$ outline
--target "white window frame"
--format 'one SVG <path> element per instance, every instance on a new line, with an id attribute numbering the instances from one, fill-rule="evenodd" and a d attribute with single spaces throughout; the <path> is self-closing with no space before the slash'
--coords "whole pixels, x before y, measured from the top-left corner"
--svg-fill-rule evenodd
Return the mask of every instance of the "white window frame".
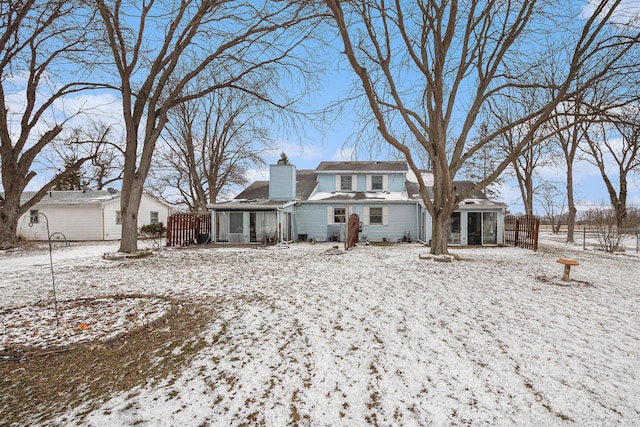
<path id="1" fill-rule="evenodd" d="M 157 211 L 150 211 L 150 224 L 158 224 L 159 222 L 159 212 Z"/>
<path id="2" fill-rule="evenodd" d="M 118 225 L 122 224 L 122 215 L 120 210 L 116 210 L 115 213 L 115 223 Z"/>
<path id="3" fill-rule="evenodd" d="M 350 213 L 350 209 L 346 206 L 327 206 L 327 225 L 336 224 L 346 224 Z M 336 222 L 335 220 L 337 216 L 339 217 L 342 215 L 336 215 L 336 209 L 340 209 L 344 210 L 344 222 Z"/>
<path id="4" fill-rule="evenodd" d="M 368 225 L 377 226 L 381 225 L 385 226 L 389 224 L 389 206 L 365 206 L 363 210 L 364 218 L 364 225 Z M 371 223 L 371 208 L 378 208 L 382 209 L 382 223 Z"/>
<path id="5" fill-rule="evenodd" d="M 38 224 L 39 222 L 39 210 L 37 209 L 31 209 L 29 214 L 30 216 L 30 223 L 33 224 Z"/>
<path id="6" fill-rule="evenodd" d="M 366 183 L 367 191 L 380 192 L 384 192 L 388 191 L 388 175 L 382 174 L 378 174 L 374 175 L 367 175 L 366 178 Z M 382 185 L 381 189 L 373 189 L 373 177 L 381 177 L 382 181 Z"/>
<path id="7" fill-rule="evenodd" d="M 336 175 L 336 191 L 344 192 L 347 191 L 357 191 L 357 175 L 349 175 L 340 174 Z M 344 189 L 342 185 L 342 177 L 350 177 L 351 179 L 351 184 L 350 188 Z"/>

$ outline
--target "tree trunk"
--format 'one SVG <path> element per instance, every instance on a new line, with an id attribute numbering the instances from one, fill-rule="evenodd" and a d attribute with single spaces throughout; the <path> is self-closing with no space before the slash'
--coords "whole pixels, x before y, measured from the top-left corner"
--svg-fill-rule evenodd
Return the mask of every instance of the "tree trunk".
<path id="1" fill-rule="evenodd" d="M 129 191 L 123 191 L 121 199 L 122 234 L 121 242 L 119 252 L 131 253 L 137 251 L 138 221 L 138 213 L 141 202 L 142 192 L 143 192 L 144 180 L 139 178 L 134 178 L 134 182 Z"/>
<path id="2" fill-rule="evenodd" d="M 567 182 L 566 186 L 567 192 L 567 202 L 568 206 L 567 225 L 567 232 L 566 243 L 574 243 L 574 238 L 575 222 L 577 211 L 575 205 L 573 187 L 572 162 L 567 161 Z"/>
<path id="3" fill-rule="evenodd" d="M 620 183 L 619 190 L 619 195 L 617 201 L 618 203 L 614 205 L 616 212 L 616 224 L 618 229 L 625 228 L 627 224 L 627 192 L 628 194 L 627 186 L 626 173 L 621 169 L 619 179 Z"/>
<path id="4" fill-rule="evenodd" d="M 444 211 L 440 211 L 440 214 L 432 216 L 432 227 L 431 254 L 438 255 L 448 254 L 448 239 L 451 213 L 444 215 Z"/>
<path id="5" fill-rule="evenodd" d="M 14 204 L 12 202 L 10 205 L 6 199 L 4 204 L 0 210 L 0 248 L 6 249 L 15 246 L 18 239 L 17 236 L 17 228 L 20 215 L 18 213 L 18 206 L 9 206 Z"/>
<path id="6" fill-rule="evenodd" d="M 26 185 L 22 176 L 13 165 L 8 162 L 3 164 L 2 177 L 2 181 L 4 185 L 4 199 L 0 204 L 0 247 L 5 248 L 14 247 L 18 240 L 17 229 L 19 220 L 22 214 L 26 212 L 31 206 L 21 206 L 20 201 L 22 193 Z"/>

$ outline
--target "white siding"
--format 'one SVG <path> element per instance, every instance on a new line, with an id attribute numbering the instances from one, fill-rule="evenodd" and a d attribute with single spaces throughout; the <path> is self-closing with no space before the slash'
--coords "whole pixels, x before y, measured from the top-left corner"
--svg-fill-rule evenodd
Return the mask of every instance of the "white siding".
<path id="1" fill-rule="evenodd" d="M 164 224 L 166 228 L 170 208 L 166 204 L 143 192 L 140 207 L 138 213 L 138 228 L 151 223 L 151 212 L 158 212 L 158 221 Z M 104 206 L 104 240 L 117 240 L 121 239 L 122 229 L 122 224 L 116 224 L 116 211 L 120 211 L 120 198 L 107 202 Z"/>
<path id="2" fill-rule="evenodd" d="M 49 224 L 49 232 L 52 234 L 56 232 L 62 233 L 69 241 L 96 240 L 117 240 L 121 238 L 121 225 L 116 223 L 116 211 L 120 211 L 120 199 L 116 198 L 103 203 L 54 204 L 37 204 L 30 210 L 37 210 L 47 216 Z M 170 209 L 168 205 L 146 194 L 143 194 L 138 217 L 138 227 L 149 224 L 151 220 L 151 212 L 158 212 L 158 221 L 166 225 Z M 28 212 L 19 220 L 17 234 L 28 240 L 47 240 L 47 232 L 43 218 L 40 223 L 29 227 L 30 218 Z"/>
<path id="3" fill-rule="evenodd" d="M 98 204 L 82 204 L 73 206 L 65 205 L 36 205 L 30 210 L 37 210 L 48 218 L 49 230 L 51 234 L 58 232 L 63 234 L 68 241 L 83 240 L 102 240 L 102 211 Z M 30 218 L 28 212 L 20 218 L 17 231 L 18 235 L 29 240 L 48 240 L 46 227 L 44 218 L 40 217 L 40 222 L 29 227 Z"/>
<path id="4" fill-rule="evenodd" d="M 403 238 L 405 232 L 409 232 L 415 241 L 417 234 L 416 205 L 412 203 L 383 206 L 379 203 L 370 207 L 383 207 L 383 224 L 366 224 L 369 206 L 360 204 L 347 205 L 346 204 L 304 204 L 296 208 L 296 229 L 298 234 L 306 234 L 309 238 L 319 241 L 327 240 L 328 225 L 333 225 L 333 207 L 347 207 L 347 216 L 353 213 L 358 214 L 363 224 L 362 235 L 366 236 L 369 241 L 382 241 L 384 237 L 391 241 L 396 241 Z"/>

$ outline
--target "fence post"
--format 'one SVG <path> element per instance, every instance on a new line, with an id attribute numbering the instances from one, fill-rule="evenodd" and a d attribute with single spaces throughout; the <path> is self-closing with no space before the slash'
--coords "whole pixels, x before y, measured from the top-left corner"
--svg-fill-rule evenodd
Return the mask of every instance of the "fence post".
<path id="1" fill-rule="evenodd" d="M 586 250 L 586 226 L 583 226 L 583 250 Z"/>

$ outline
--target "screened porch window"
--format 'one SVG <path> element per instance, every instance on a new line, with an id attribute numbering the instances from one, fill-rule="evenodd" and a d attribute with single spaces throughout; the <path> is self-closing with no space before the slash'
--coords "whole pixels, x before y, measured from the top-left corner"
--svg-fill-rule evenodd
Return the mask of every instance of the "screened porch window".
<path id="1" fill-rule="evenodd" d="M 484 212 L 483 215 L 482 238 L 482 244 L 497 244 L 497 212 Z"/>
<path id="2" fill-rule="evenodd" d="M 232 233 L 239 233 L 239 234 L 243 233 L 243 212 L 231 212 L 229 215 L 229 232 Z"/>
<path id="3" fill-rule="evenodd" d="M 454 212 L 451 216 L 450 220 L 449 235 L 448 244 L 461 244 L 461 223 L 460 219 L 461 217 L 460 212 Z"/>

